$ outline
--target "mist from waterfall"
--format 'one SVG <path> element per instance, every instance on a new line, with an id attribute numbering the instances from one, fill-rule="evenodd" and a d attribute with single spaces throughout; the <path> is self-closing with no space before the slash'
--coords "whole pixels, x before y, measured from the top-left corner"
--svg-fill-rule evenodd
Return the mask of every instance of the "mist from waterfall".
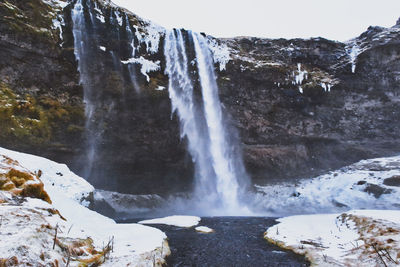
<path id="1" fill-rule="evenodd" d="M 189 204 L 192 210 L 194 205 L 201 213 L 214 214 L 234 215 L 248 213 L 247 208 L 241 200 L 241 194 L 246 187 L 248 179 L 244 169 L 242 159 L 237 147 L 228 135 L 220 102 L 214 69 L 214 63 L 205 36 L 190 31 L 186 42 L 181 30 L 173 30 L 166 33 L 164 50 L 166 59 L 166 73 L 169 77 L 169 93 L 172 105 L 172 113 L 176 112 L 179 118 L 181 127 L 181 138 L 187 138 L 189 151 L 195 166 L 195 183 L 193 201 Z M 189 63 L 186 47 L 191 45 L 194 47 L 195 59 Z M 192 64 L 196 64 L 197 69 L 189 70 Z M 197 77 L 199 80 L 196 85 Z"/>

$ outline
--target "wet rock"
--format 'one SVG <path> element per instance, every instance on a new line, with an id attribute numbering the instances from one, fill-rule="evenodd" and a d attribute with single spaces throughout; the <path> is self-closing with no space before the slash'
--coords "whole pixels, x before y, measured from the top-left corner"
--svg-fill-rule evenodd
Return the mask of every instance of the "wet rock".
<path id="1" fill-rule="evenodd" d="M 383 182 L 384 185 L 391 186 L 395 186 L 400 187 L 400 176 L 393 176 L 389 178 L 386 178 Z"/>
<path id="2" fill-rule="evenodd" d="M 369 193 L 367 194 L 372 194 L 375 198 L 379 198 L 381 195 L 385 194 L 389 194 L 394 191 L 393 190 L 382 187 L 378 185 L 374 184 L 367 183 L 365 189 L 362 191 Z"/>

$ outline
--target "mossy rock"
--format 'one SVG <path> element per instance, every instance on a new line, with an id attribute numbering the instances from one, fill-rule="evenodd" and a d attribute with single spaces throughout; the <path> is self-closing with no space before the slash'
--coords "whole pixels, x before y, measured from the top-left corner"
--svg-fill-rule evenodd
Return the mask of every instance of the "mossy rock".
<path id="1" fill-rule="evenodd" d="M 39 179 L 38 177 L 34 177 L 32 173 L 22 171 L 12 168 L 5 174 L 0 174 L 0 190 L 9 191 L 16 195 L 20 195 L 26 197 L 38 198 L 43 200 L 49 203 L 51 203 L 50 197 L 44 189 L 44 185 Z"/>
<path id="2" fill-rule="evenodd" d="M 75 125 L 76 130 L 79 126 L 84 120 L 84 108 L 79 105 L 74 105 L 66 103 L 62 103 L 56 97 L 44 96 L 37 97 L 29 94 L 21 95 L 16 94 L 6 83 L 0 81 L 0 124 L 2 127 L 0 134 L 0 140 L 16 143 L 24 143 L 34 145 L 38 145 L 45 144 L 55 139 L 55 134 L 63 131 L 71 125 Z M 80 134 L 77 130 L 75 133 Z"/>
<path id="3" fill-rule="evenodd" d="M 56 44 L 59 40 L 58 34 L 59 34 L 58 30 L 53 28 L 53 19 L 57 17 L 57 12 L 61 11 L 47 4 L 40 0 L 27 0 L 23 1 L 15 0 L 5 0 L 0 3 L 0 22 L 2 25 L 2 29 L 9 33 L 13 37 L 21 40 L 26 39 L 32 40 L 30 41 L 51 44 Z"/>

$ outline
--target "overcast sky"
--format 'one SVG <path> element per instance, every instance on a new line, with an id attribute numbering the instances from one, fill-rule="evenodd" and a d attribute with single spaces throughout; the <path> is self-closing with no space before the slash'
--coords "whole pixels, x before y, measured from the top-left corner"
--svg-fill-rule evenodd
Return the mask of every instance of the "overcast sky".
<path id="1" fill-rule="evenodd" d="M 206 33 L 218 37 L 251 36 L 274 38 L 293 38 L 297 37 L 306 38 L 319 36 L 335 40 L 344 41 L 360 35 L 370 25 L 376 25 L 388 27 L 393 26 L 400 16 L 400 0 L 111 0 L 116 4 L 125 7 L 141 17 L 149 19 L 167 28 L 183 28 Z"/>

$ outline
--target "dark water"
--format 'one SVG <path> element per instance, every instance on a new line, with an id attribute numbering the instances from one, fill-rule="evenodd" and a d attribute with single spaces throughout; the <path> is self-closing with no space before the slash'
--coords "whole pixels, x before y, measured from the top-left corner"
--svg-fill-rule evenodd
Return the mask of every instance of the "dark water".
<path id="1" fill-rule="evenodd" d="M 197 232 L 192 228 L 181 228 L 173 226 L 161 225 L 150 225 L 166 232 L 171 250 L 171 254 L 167 259 L 168 266 L 249 266 L 255 267 L 262 266 L 275 266 L 288 267 L 309 266 L 309 264 L 304 258 L 289 251 L 283 250 L 276 246 L 269 244 L 263 237 L 265 230 L 276 223 L 273 218 L 253 217 L 203 217 L 199 225 L 207 226 L 215 230 L 215 233 L 206 234 Z"/>

